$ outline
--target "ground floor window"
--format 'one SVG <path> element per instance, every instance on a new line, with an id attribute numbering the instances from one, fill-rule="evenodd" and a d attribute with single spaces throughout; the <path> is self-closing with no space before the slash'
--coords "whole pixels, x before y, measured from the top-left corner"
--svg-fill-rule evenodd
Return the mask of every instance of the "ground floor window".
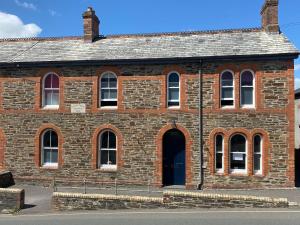
<path id="1" fill-rule="evenodd" d="M 253 145 L 253 159 L 254 173 L 257 174 L 262 174 L 262 139 L 260 135 L 256 135 L 254 136 Z"/>
<path id="2" fill-rule="evenodd" d="M 42 149 L 41 150 L 41 161 L 42 166 L 52 166 L 57 167 L 58 165 L 58 138 L 57 133 L 53 130 L 49 129 L 49 130 L 44 131 L 42 135 L 41 142 Z"/>
<path id="3" fill-rule="evenodd" d="M 239 172 L 246 173 L 247 151 L 246 153 L 246 139 L 243 135 L 239 134 L 232 136 L 230 143 L 230 166 L 231 172 Z"/>
<path id="4" fill-rule="evenodd" d="M 116 168 L 117 163 L 116 156 L 117 149 L 116 145 L 117 141 L 116 135 L 112 131 L 108 130 L 104 131 L 99 135 L 99 150 L 98 148 L 99 154 L 99 164 L 100 168 Z"/>
<path id="5" fill-rule="evenodd" d="M 216 170 L 217 173 L 221 173 L 223 172 L 224 156 L 224 149 L 223 136 L 219 134 L 219 135 L 216 136 L 215 141 L 215 153 L 216 160 L 215 164 Z"/>

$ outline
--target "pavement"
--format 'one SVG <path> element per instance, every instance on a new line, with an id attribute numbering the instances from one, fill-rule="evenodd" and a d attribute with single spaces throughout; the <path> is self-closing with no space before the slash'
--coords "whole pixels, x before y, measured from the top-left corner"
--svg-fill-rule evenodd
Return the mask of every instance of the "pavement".
<path id="1" fill-rule="evenodd" d="M 53 188 L 49 187 L 26 185 L 16 185 L 12 188 L 25 188 L 25 209 L 20 210 L 19 214 L 36 214 L 47 213 L 51 212 L 51 199 L 53 191 Z M 213 193 L 223 194 L 242 195 L 261 196 L 265 197 L 282 198 L 287 198 L 291 202 L 296 202 L 300 204 L 300 189 L 293 188 L 295 189 L 277 189 L 255 190 L 195 190 L 192 192 Z M 171 188 L 164 188 L 160 189 L 156 188 L 149 189 L 145 187 L 127 189 L 123 187 L 119 187 L 117 191 L 117 195 L 130 195 L 147 196 L 158 197 L 162 196 L 163 190 L 168 190 Z M 81 187 L 76 188 L 72 187 L 58 187 L 57 191 L 61 192 L 84 193 L 93 194 L 91 193 L 108 194 L 115 194 L 115 188 L 105 188 L 101 190 L 90 187 L 85 188 Z M 176 190 L 180 190 L 184 191 L 184 189 L 180 187 L 175 187 Z"/>
<path id="2" fill-rule="evenodd" d="M 140 210 L 128 211 L 124 210 L 108 211 L 96 211 L 80 212 L 48 214 L 30 215 L 0 215 L 0 225 L 58 225 L 62 224 L 67 225 L 80 225 L 84 224 L 99 225 L 141 225 L 139 224 L 148 225 L 231 225 L 284 225 L 296 225 L 300 224 L 300 211 L 283 209 L 277 210 L 273 210 L 253 209 L 249 210 L 241 209 L 230 209 L 226 210 L 214 209 L 209 210 L 205 209 L 193 210 Z"/>

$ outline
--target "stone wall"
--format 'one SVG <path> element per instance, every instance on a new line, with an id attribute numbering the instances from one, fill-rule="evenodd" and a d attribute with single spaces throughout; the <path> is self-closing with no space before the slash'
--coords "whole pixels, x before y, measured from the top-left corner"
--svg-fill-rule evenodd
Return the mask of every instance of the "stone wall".
<path id="1" fill-rule="evenodd" d="M 230 195 L 214 194 L 206 194 L 194 192 L 167 191 L 163 193 L 163 197 L 150 197 L 115 195 L 87 194 L 70 193 L 54 192 L 52 199 L 52 209 L 61 211 L 68 210 L 117 209 L 132 209 L 141 208 L 145 209 L 158 208 L 233 208 L 288 208 L 289 204 L 287 199 L 281 198 L 258 197 L 252 196 Z"/>
<path id="2" fill-rule="evenodd" d="M 0 188 L 6 188 L 10 186 L 14 185 L 14 180 L 12 175 L 11 172 L 6 171 L 2 171 L 2 173 L 0 170 Z"/>
<path id="3" fill-rule="evenodd" d="M 0 214 L 2 210 L 7 210 L 10 212 L 14 212 L 19 210 L 23 208 L 24 206 L 25 197 L 25 193 L 23 189 L 6 189 L 0 188 Z"/>
<path id="4" fill-rule="evenodd" d="M 17 180 L 31 183 L 37 180 L 50 183 L 53 177 L 69 182 L 73 180 L 81 182 L 85 178 L 96 183 L 103 181 L 113 181 L 116 177 L 120 182 L 127 181 L 138 184 L 146 184 L 150 181 L 152 185 L 161 186 L 162 182 L 157 182 L 158 169 L 162 167 L 162 159 L 157 142 L 159 131 L 175 123 L 186 131 L 191 137 L 190 152 L 188 156 L 191 162 L 186 175 L 190 180 L 188 184 L 190 188 L 196 188 L 201 182 L 201 167 L 204 171 L 203 188 L 224 187 L 228 188 L 269 187 L 292 187 L 294 180 L 294 143 L 293 118 L 287 109 L 293 111 L 291 107 L 293 83 L 293 61 L 272 60 L 274 61 L 239 61 L 234 63 L 218 62 L 204 63 L 202 70 L 203 76 L 203 125 L 204 164 L 200 165 L 199 126 L 199 108 L 198 104 L 199 84 L 199 64 L 195 63 L 155 65 L 131 65 L 75 67 L 33 68 L 0 68 L 1 93 L 0 98 L 0 140 L 0 165 L 12 172 Z M 269 143 L 266 150 L 266 159 L 263 176 L 254 176 L 250 170 L 246 175 L 216 174 L 211 168 L 213 164 L 211 151 L 213 147 L 210 134 L 217 128 L 239 132 L 243 130 L 251 132 L 258 128 L 262 129 L 268 136 Z M 119 130 L 123 140 L 122 151 L 116 171 L 104 171 L 95 167 L 96 163 L 92 150 L 93 146 L 92 138 L 96 130 L 103 125 L 110 125 Z M 62 145 L 59 151 L 60 157 L 58 169 L 40 167 L 40 133 L 50 125 L 60 130 Z M 118 77 L 118 108 L 106 110 L 98 107 L 99 76 L 106 71 L 113 71 Z M 60 108 L 56 110 L 45 110 L 41 108 L 41 77 L 48 72 L 56 72 L 60 77 Z M 256 109 L 244 109 L 239 106 L 239 73 L 245 69 L 252 69 L 256 76 Z M 220 97 L 219 88 L 220 74 L 225 68 L 235 72 L 236 100 L 235 108 L 223 110 L 219 107 Z M 181 101 L 179 109 L 171 110 L 166 107 L 166 75 L 172 71 L 179 71 L 181 75 Z M 70 104 L 86 104 L 86 113 L 72 114 L 70 110 Z"/>

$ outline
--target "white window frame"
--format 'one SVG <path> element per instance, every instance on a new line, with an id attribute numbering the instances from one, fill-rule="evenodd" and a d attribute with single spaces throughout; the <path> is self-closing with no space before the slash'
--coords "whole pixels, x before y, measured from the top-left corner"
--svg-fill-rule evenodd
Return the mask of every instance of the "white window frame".
<path id="1" fill-rule="evenodd" d="M 252 70 L 248 69 L 244 70 L 240 73 L 240 104 L 242 108 L 255 108 L 255 97 L 256 99 L 255 90 L 255 79 L 256 81 L 255 77 L 255 73 Z M 251 104 L 242 104 L 242 88 L 244 87 L 251 87 L 253 88 L 252 93 L 253 103 Z M 242 76 L 244 72 L 250 72 L 252 75 L 253 79 L 252 84 L 254 85 L 250 86 L 242 86 Z"/>
<path id="2" fill-rule="evenodd" d="M 230 139 L 229 144 L 229 165 L 230 173 L 235 174 L 247 174 L 248 164 L 248 141 L 245 135 L 240 133 L 235 133 L 237 134 L 233 134 Z M 240 135 L 244 137 L 245 139 L 245 153 L 237 152 L 232 152 L 231 149 L 231 141 L 234 136 L 237 136 L 235 135 Z M 245 169 L 231 169 L 231 154 L 233 153 L 241 154 L 245 155 Z"/>
<path id="3" fill-rule="evenodd" d="M 253 169 L 254 175 L 262 175 L 263 169 L 263 136 L 259 134 L 255 134 L 253 137 Z M 259 136 L 260 138 L 260 153 L 258 153 L 254 152 L 254 140 L 256 136 Z M 254 163 L 254 155 L 260 155 L 260 170 L 255 170 L 254 167 L 255 166 Z"/>
<path id="4" fill-rule="evenodd" d="M 180 78 L 181 78 L 179 73 L 177 71 L 173 71 L 169 73 L 168 72 L 167 79 L 167 107 L 171 109 L 176 109 L 180 108 L 180 99 L 181 101 L 180 97 L 181 93 L 180 87 L 181 85 Z M 178 87 L 174 87 L 169 87 L 169 78 L 171 74 L 174 74 L 172 73 L 177 74 L 178 78 L 179 78 Z M 176 89 L 178 88 L 179 92 L 178 100 L 169 100 L 169 89 Z M 174 106 L 171 105 L 170 107 L 169 102 L 178 102 L 178 105 Z"/>
<path id="5" fill-rule="evenodd" d="M 223 71 L 222 72 L 220 78 L 220 104 L 221 108 L 234 108 L 236 103 L 235 102 L 235 75 L 233 71 L 229 70 L 225 70 Z M 225 86 L 225 88 L 230 88 L 234 89 L 231 91 L 233 92 L 232 95 L 234 97 L 230 98 L 223 98 L 222 90 L 224 86 L 223 86 L 222 82 L 223 78 L 222 78 L 224 73 L 227 73 L 225 72 L 230 72 L 232 74 L 232 78 L 233 84 L 232 86 Z M 231 106 L 227 105 L 223 106 L 222 104 L 222 100 L 231 100 L 233 101 L 233 105 Z"/>
<path id="6" fill-rule="evenodd" d="M 220 173 L 220 174 L 224 173 L 224 135 L 222 134 L 216 134 L 215 137 L 215 169 L 216 173 Z M 216 162 L 217 156 L 216 158 L 217 154 L 218 153 L 222 153 L 222 167 L 221 169 L 217 169 L 216 166 L 217 160 Z M 217 145 L 216 147 L 217 141 L 217 136 L 221 136 L 222 138 L 222 152 L 217 152 Z"/>
<path id="7" fill-rule="evenodd" d="M 99 80 L 99 106 L 100 108 L 115 109 L 118 107 L 118 92 L 119 88 L 118 81 L 118 77 L 114 72 L 110 71 L 105 71 L 107 72 L 102 73 Z M 111 74 L 116 77 L 117 82 L 117 86 L 116 88 L 104 87 L 102 88 L 101 83 L 102 83 L 101 81 L 103 76 L 107 74 Z M 114 100 L 113 98 L 109 99 L 102 99 L 102 89 L 104 90 L 110 90 L 115 89 L 117 92 L 117 96 Z M 116 102 L 116 106 L 101 106 L 101 102 L 103 101 L 114 101 Z"/>
<path id="8" fill-rule="evenodd" d="M 52 129 L 47 129 L 42 133 L 41 138 L 41 166 L 44 167 L 52 167 L 57 168 L 58 166 L 58 162 L 56 163 L 45 163 L 44 155 L 44 151 L 45 149 L 50 150 L 57 150 L 57 158 L 58 156 L 57 162 L 59 159 L 59 147 L 58 149 L 59 143 L 59 139 L 58 135 L 56 131 Z M 53 146 L 48 147 L 44 147 L 44 135 L 49 131 L 55 132 L 58 138 L 58 146 L 56 147 L 51 147 Z M 50 136 L 50 144 L 51 142 L 51 134 Z"/>
<path id="9" fill-rule="evenodd" d="M 104 169 L 111 170 L 117 170 L 118 159 L 117 155 L 118 141 L 117 136 L 114 131 L 107 129 L 101 132 L 98 137 L 98 167 L 101 169 L 106 170 Z M 116 138 L 116 148 L 101 148 L 102 144 L 102 135 L 106 132 L 110 132 L 114 134 Z M 101 164 L 101 150 L 110 152 L 111 151 L 115 151 L 116 159 L 116 163 L 115 165 L 107 164 Z M 108 137 L 108 144 L 109 142 L 109 135 Z"/>
<path id="10" fill-rule="evenodd" d="M 60 81 L 59 77 L 56 73 L 52 72 L 47 73 L 43 78 L 42 83 L 43 86 L 42 91 L 42 108 L 45 109 L 52 109 L 54 110 L 59 108 L 60 100 Z M 46 96 L 45 92 L 46 90 L 53 91 L 58 91 L 58 104 L 56 105 L 46 105 L 46 101 L 45 100 Z M 59 81 L 59 88 L 45 88 L 45 81 L 48 76 L 51 76 L 49 75 L 54 75 L 58 77 Z"/>

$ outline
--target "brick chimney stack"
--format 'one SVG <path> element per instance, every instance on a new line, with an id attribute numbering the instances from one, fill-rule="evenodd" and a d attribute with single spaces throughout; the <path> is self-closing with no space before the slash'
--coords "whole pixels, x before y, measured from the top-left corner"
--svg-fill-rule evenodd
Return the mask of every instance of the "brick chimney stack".
<path id="1" fill-rule="evenodd" d="M 92 42 L 96 39 L 95 38 L 99 37 L 99 24 L 100 22 L 94 11 L 92 7 L 88 7 L 88 8 L 83 14 L 84 33 L 84 41 L 87 42 Z"/>
<path id="2" fill-rule="evenodd" d="M 265 2 L 263 6 L 261 11 L 262 21 L 262 27 L 265 31 L 270 32 L 280 32 L 280 29 L 278 19 L 278 10 L 279 0 L 265 0 Z"/>

